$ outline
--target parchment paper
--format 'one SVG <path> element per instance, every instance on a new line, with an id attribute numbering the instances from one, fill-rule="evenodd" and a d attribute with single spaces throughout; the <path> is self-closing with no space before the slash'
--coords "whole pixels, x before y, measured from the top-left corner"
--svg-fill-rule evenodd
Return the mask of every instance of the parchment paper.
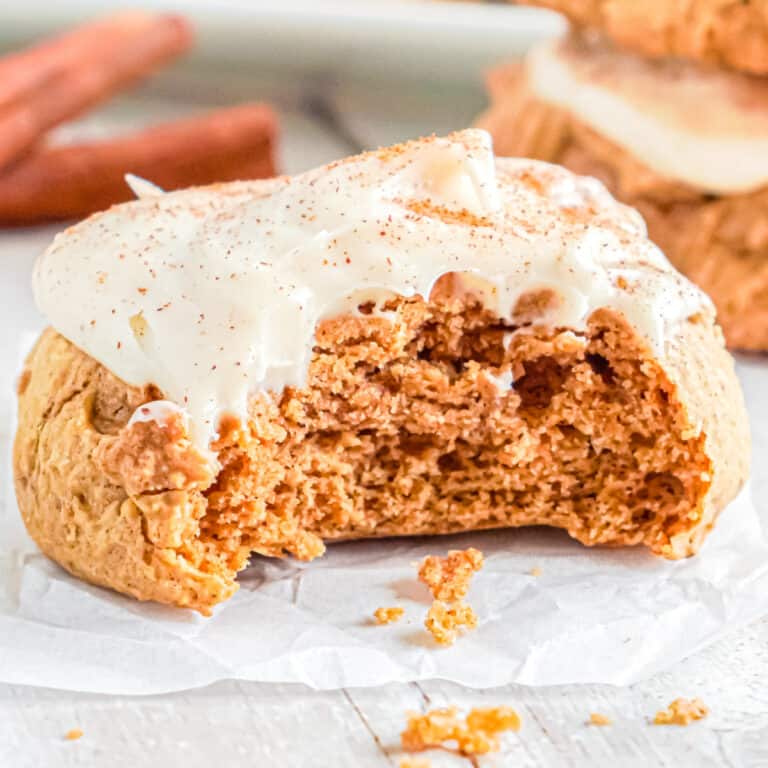
<path id="1" fill-rule="evenodd" d="M 0 452 L 5 480 L 0 526 L 0 681 L 96 692 L 148 694 L 201 686 L 223 678 L 303 683 L 321 689 L 440 678 L 479 688 L 515 682 L 538 685 L 590 682 L 625 684 L 653 675 L 738 626 L 768 612 L 768 547 L 748 488 L 725 512 L 699 556 L 669 563 L 640 549 L 587 550 L 560 532 L 541 529 L 482 533 L 448 537 L 337 544 L 321 559 L 309 564 L 256 558 L 241 579 L 241 590 L 208 620 L 190 612 L 141 603 L 77 581 L 36 551 L 19 520 L 10 481 L 9 441 L 13 400 L 6 393 L 0 400 Z M 450 648 L 437 647 L 422 626 L 431 598 L 416 580 L 415 562 L 424 556 L 471 545 L 483 550 L 487 564 L 475 578 L 469 597 L 480 623 Z M 756 456 L 752 487 L 766 512 L 764 459 L 768 446 L 768 362 L 745 359 L 738 368 L 750 402 Z M 370 618 L 375 607 L 403 605 L 406 616 L 397 624 L 375 627 Z"/>

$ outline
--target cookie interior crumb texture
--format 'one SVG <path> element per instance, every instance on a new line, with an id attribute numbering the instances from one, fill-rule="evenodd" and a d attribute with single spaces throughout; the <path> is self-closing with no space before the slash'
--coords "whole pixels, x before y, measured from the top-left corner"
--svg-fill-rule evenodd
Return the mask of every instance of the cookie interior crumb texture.
<path id="1" fill-rule="evenodd" d="M 691 699 L 679 698 L 671 702 L 667 709 L 658 711 L 654 717 L 653 724 L 658 725 L 679 725 L 684 726 L 689 724 L 694 721 L 699 720 L 707 716 L 709 711 L 705 704 L 698 698 Z"/>
<path id="2" fill-rule="evenodd" d="M 436 600 L 452 602 L 459 600 L 466 596 L 472 576 L 483 567 L 483 556 L 481 552 L 473 547 L 466 550 L 451 550 L 445 557 L 435 556 L 428 556 L 421 563 L 418 574 L 419 580 L 426 584 Z"/>
<path id="3" fill-rule="evenodd" d="M 691 408 L 679 399 L 681 391 L 619 314 L 606 310 L 593 313 L 587 333 L 538 327 L 504 340 L 511 328 L 467 298 L 452 299 L 448 277 L 430 300 L 394 298 L 385 305 L 390 318 L 345 316 L 321 324 L 305 388 L 251 398 L 249 423 L 225 419 L 215 446 L 220 464 L 218 473 L 190 441 L 179 413 L 163 421 L 127 422 L 139 405 L 162 397 L 155 389 L 129 387 L 57 333 L 46 330 L 27 361 L 22 383 L 15 461 L 17 495 L 28 529 L 43 550 L 73 573 L 140 598 L 208 610 L 236 590 L 235 577 L 253 553 L 310 559 L 324 553 L 324 541 L 544 524 L 559 527 L 584 544 L 646 545 L 658 554 L 676 558 L 696 551 L 716 512 L 735 492 L 745 475 L 745 424 L 720 398 L 739 398 L 730 359 L 705 325 L 690 324 L 676 354 L 675 375 L 697 389 L 701 402 Z M 720 482 L 713 497 L 713 451 L 722 452 Z M 501 392 L 487 374 L 511 374 L 510 387 Z M 714 435 L 701 429 L 705 417 Z"/>
<path id="4" fill-rule="evenodd" d="M 397 606 L 391 607 L 379 607 L 374 612 L 374 618 L 377 624 L 383 625 L 394 623 L 400 620 L 404 614 L 404 608 Z"/>
<path id="5" fill-rule="evenodd" d="M 409 712 L 407 726 L 400 736 L 403 750 L 414 752 L 432 748 L 441 748 L 454 749 L 461 755 L 479 755 L 498 751 L 500 747 L 500 734 L 506 731 L 519 731 L 521 723 L 519 716 L 511 707 L 473 708 L 464 720 L 460 718 L 456 707 L 431 710 L 423 714 Z"/>

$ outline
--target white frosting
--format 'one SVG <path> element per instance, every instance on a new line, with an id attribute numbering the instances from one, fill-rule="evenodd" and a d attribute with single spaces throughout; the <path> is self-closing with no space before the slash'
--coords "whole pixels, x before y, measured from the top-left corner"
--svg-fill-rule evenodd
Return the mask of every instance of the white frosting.
<path id="1" fill-rule="evenodd" d="M 533 288 L 552 287 L 562 298 L 549 320 L 559 326 L 582 329 L 592 311 L 602 306 L 618 309 L 659 352 L 682 320 L 710 304 L 704 295 L 673 270 L 661 252 L 646 239 L 644 224 L 637 213 L 615 202 L 599 183 L 534 160 L 494 160 L 488 133 L 471 129 L 445 138 L 430 138 L 352 158 L 295 177 L 231 184 L 169 193 L 116 206 L 61 233 L 35 265 L 33 284 L 37 304 L 58 331 L 131 385 L 153 383 L 190 413 L 193 435 L 203 445 L 213 436 L 221 413 L 244 414 L 249 394 L 303 384 L 311 351 L 315 326 L 320 320 L 392 294 L 428 296 L 436 280 L 446 272 L 469 273 L 465 285 L 502 317 L 509 318 L 518 296 Z"/>
<path id="2" fill-rule="evenodd" d="M 126 173 L 124 177 L 126 183 L 136 197 L 140 199 L 148 197 L 155 197 L 164 194 L 164 190 L 159 186 L 154 183 L 134 174 Z"/>
<path id="3" fill-rule="evenodd" d="M 180 413 L 186 420 L 187 416 L 186 411 L 177 404 L 171 401 L 165 400 L 159 400 L 146 403 L 138 407 L 134 412 L 128 422 L 129 426 L 135 423 L 150 422 L 154 422 L 160 425 L 165 425 L 172 416 Z"/>
<path id="4" fill-rule="evenodd" d="M 661 175 L 715 193 L 733 193 L 751 191 L 768 183 L 768 79 L 706 68 L 680 61 L 650 61 L 611 48 L 604 42 L 571 36 L 537 46 L 531 50 L 526 60 L 527 79 L 532 92 L 541 100 L 563 108 Z"/>
<path id="5" fill-rule="evenodd" d="M 484 375 L 488 381 L 494 385 L 498 392 L 503 393 L 507 392 L 511 389 L 514 382 L 514 377 L 511 370 L 507 370 L 498 375 L 494 374 L 489 371 L 484 371 Z"/>

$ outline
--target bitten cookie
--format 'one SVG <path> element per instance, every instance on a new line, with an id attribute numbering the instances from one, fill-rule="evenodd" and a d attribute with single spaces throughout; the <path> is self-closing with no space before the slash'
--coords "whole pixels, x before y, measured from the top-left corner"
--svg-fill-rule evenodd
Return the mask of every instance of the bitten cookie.
<path id="1" fill-rule="evenodd" d="M 355 158 L 294 178 L 201 189 L 121 205 L 61 234 L 36 267 L 35 293 L 53 323 L 30 354 L 19 383 L 19 425 L 13 454 L 17 497 L 27 527 L 43 551 L 79 577 L 133 596 L 207 611 L 236 590 L 236 576 L 252 553 L 310 559 L 323 554 L 325 541 L 545 524 L 561 528 L 586 545 L 643 545 L 672 559 L 694 554 L 747 475 L 749 441 L 742 397 L 709 300 L 676 272 L 646 238 L 638 216 L 614 202 L 598 183 L 535 161 L 494 160 L 486 134 L 471 130 L 443 139 L 426 139 Z"/>

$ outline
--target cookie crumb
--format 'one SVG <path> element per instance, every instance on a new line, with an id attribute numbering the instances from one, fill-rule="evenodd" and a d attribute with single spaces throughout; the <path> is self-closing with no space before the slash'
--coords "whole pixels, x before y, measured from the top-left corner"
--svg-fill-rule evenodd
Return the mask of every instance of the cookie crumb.
<path id="1" fill-rule="evenodd" d="M 461 728 L 461 723 L 457 716 L 457 707 L 451 707 L 432 710 L 424 714 L 409 712 L 407 716 L 407 727 L 401 734 L 401 744 L 403 749 L 407 751 L 418 751 L 437 746 L 443 746 L 443 742 L 454 739 L 457 730 Z"/>
<path id="2" fill-rule="evenodd" d="M 406 758 L 401 760 L 399 764 L 399 768 L 431 768 L 431 764 L 429 760 L 418 758 L 414 759 L 410 758 Z"/>
<path id="3" fill-rule="evenodd" d="M 454 603 L 445 603 L 435 599 L 427 614 L 424 624 L 437 643 L 447 646 L 452 645 L 456 639 L 460 628 L 473 629 L 477 627 L 477 618 L 471 606 L 462 601 Z"/>
<path id="4" fill-rule="evenodd" d="M 540 567 L 536 566 L 530 569 L 530 575 L 534 577 L 538 577 L 542 575 L 542 571 Z"/>
<path id="5" fill-rule="evenodd" d="M 72 741 L 80 739 L 84 735 L 81 729 L 76 728 L 68 731 L 64 736 L 65 740 Z"/>
<path id="6" fill-rule="evenodd" d="M 407 726 L 401 735 L 401 744 L 405 751 L 418 751 L 436 747 L 446 749 L 451 749 L 450 741 L 455 743 L 455 751 L 462 755 L 486 754 L 500 749 L 499 733 L 509 730 L 517 731 L 520 727 L 520 718 L 510 706 L 487 708 L 476 708 L 471 710 L 463 722 L 458 716 L 456 707 L 432 710 L 424 714 L 409 713 Z"/>
<path id="7" fill-rule="evenodd" d="M 653 724 L 658 725 L 687 725 L 694 721 L 702 719 L 708 715 L 709 711 L 705 704 L 698 698 L 690 699 L 678 698 L 671 702 L 667 709 L 658 711 L 654 717 Z"/>
<path id="8" fill-rule="evenodd" d="M 489 737 L 490 751 L 497 751 L 499 747 L 498 734 L 509 730 L 517 732 L 521 725 L 520 717 L 515 710 L 507 706 L 488 708 L 473 708 L 469 713 L 466 719 L 466 725 L 469 732 L 476 739 L 481 735 Z M 472 754 L 467 749 L 467 744 L 471 742 L 465 740 L 460 746 L 464 754 Z"/>
<path id="9" fill-rule="evenodd" d="M 376 623 L 379 625 L 384 625 L 396 622 L 400 620 L 404 613 L 404 609 L 399 606 L 395 606 L 391 607 L 380 607 L 375 610 L 373 615 Z"/>
<path id="10" fill-rule="evenodd" d="M 462 600 L 466 596 L 473 575 L 483 567 L 483 553 L 474 548 L 463 550 L 450 550 L 445 557 L 433 555 L 425 557 L 419 568 L 418 577 L 430 590 L 434 599 L 425 619 L 425 627 L 439 644 L 447 646 L 453 644 L 461 627 L 472 629 L 477 626 L 477 618 L 472 608 Z"/>
<path id="11" fill-rule="evenodd" d="M 596 726 L 607 726 L 612 724 L 612 720 L 606 715 L 599 713 L 590 713 L 588 724 Z"/>
<path id="12" fill-rule="evenodd" d="M 483 553 L 473 547 L 465 550 L 450 550 L 445 557 L 435 556 L 427 556 L 421 563 L 418 574 L 419 580 L 426 584 L 435 599 L 441 601 L 452 602 L 460 600 L 467 594 L 472 576 L 483 567 Z"/>

